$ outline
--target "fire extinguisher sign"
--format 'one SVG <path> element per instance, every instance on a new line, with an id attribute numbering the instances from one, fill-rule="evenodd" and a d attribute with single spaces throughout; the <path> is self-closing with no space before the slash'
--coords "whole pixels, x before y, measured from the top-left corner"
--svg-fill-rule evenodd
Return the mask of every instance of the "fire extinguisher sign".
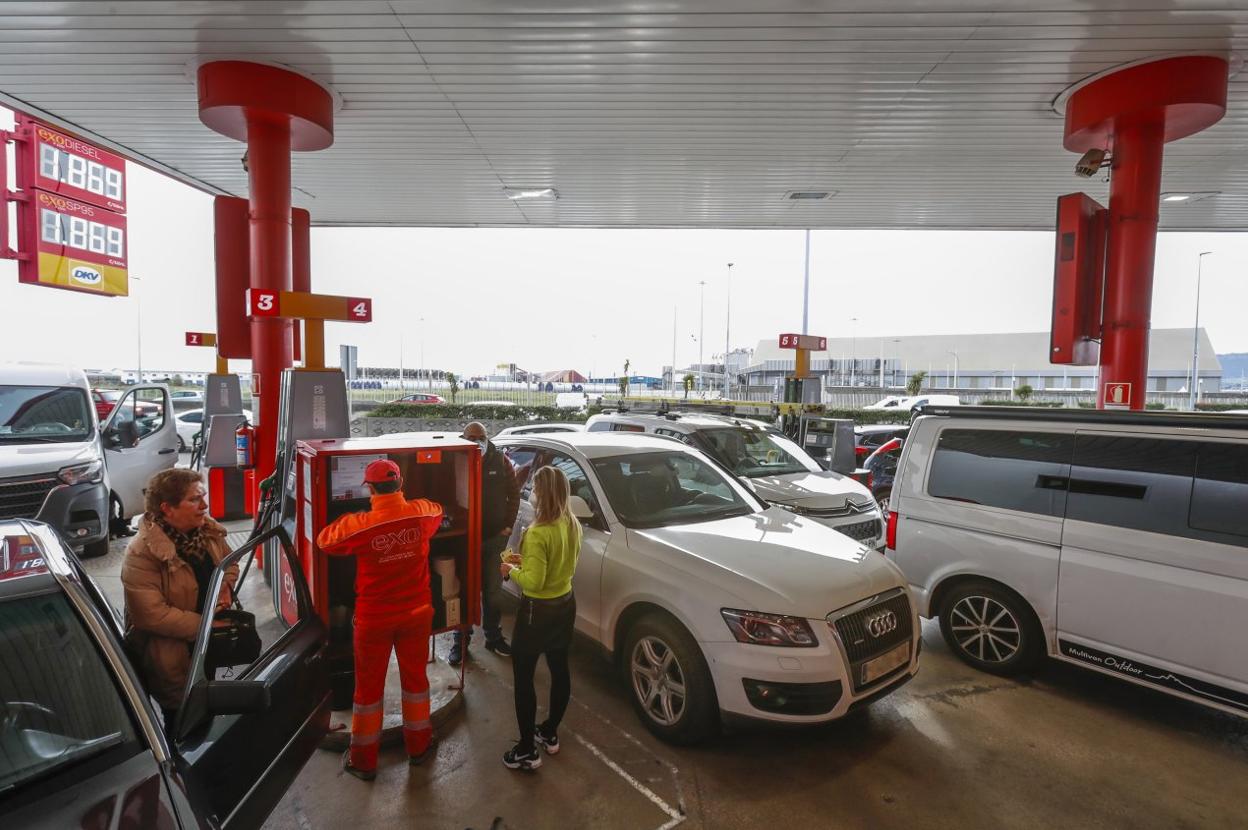
<path id="1" fill-rule="evenodd" d="M 1132 383 L 1125 383 L 1111 382 L 1105 384 L 1104 395 L 1104 409 L 1131 409 Z"/>

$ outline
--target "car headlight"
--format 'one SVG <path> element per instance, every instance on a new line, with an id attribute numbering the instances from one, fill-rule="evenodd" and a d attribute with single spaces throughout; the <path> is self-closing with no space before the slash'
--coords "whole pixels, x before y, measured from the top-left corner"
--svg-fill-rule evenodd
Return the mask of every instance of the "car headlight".
<path id="1" fill-rule="evenodd" d="M 815 647 L 817 643 L 813 630 L 805 618 L 731 609 L 721 609 L 722 616 L 738 642 L 771 646 L 792 647 Z"/>
<path id="2" fill-rule="evenodd" d="M 58 472 L 58 478 L 66 484 L 71 485 L 82 483 L 94 483 L 100 481 L 102 477 L 103 465 L 101 460 L 97 459 L 86 463 L 61 468 Z"/>

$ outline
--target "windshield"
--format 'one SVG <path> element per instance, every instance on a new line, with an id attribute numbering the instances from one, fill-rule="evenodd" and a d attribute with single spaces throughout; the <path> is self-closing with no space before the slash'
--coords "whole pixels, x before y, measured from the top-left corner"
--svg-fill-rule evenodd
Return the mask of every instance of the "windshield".
<path id="1" fill-rule="evenodd" d="M 729 427 L 698 430 L 696 434 L 703 448 L 734 474 L 751 478 L 797 473 L 818 472 L 821 468 L 795 444 L 786 438 L 761 430 L 750 430 Z"/>
<path id="2" fill-rule="evenodd" d="M 94 428 L 87 396 L 80 388 L 68 387 L 0 386 L 0 443 L 76 443 L 86 441 L 92 436 Z"/>
<path id="3" fill-rule="evenodd" d="M 743 498 L 729 480 L 717 468 L 691 453 L 679 451 L 662 451 L 593 460 L 593 464 L 610 504 L 624 525 L 631 528 L 650 528 L 707 521 L 752 513 L 762 507 Z"/>

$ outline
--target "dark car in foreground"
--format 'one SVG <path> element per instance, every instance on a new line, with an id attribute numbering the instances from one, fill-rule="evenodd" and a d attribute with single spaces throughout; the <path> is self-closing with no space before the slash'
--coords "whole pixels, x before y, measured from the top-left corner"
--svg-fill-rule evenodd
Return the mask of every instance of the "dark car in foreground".
<path id="1" fill-rule="evenodd" d="M 29 828 L 249 828 L 261 826 L 328 728 L 329 696 L 324 660 L 325 629 L 314 612 L 298 561 L 285 546 L 295 584 L 296 604 L 284 614 L 253 606 L 263 646 L 255 662 L 230 668 L 204 669 L 212 617 L 206 614 L 193 649 L 192 669 L 178 719 L 167 733 L 159 709 L 149 700 L 124 649 L 120 618 L 53 529 L 35 521 L 0 521 L 0 827 L 10 830 Z M 228 556 L 214 574 L 210 596 L 220 587 L 224 568 L 246 557 L 274 531 Z"/>

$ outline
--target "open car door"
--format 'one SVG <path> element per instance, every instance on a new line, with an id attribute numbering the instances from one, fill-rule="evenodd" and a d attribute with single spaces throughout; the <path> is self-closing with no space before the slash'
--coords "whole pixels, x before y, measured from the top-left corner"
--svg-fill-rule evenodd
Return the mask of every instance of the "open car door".
<path id="1" fill-rule="evenodd" d="M 173 409 L 167 388 L 163 386 L 139 386 L 130 388 L 115 405 L 101 428 L 110 488 L 120 508 L 120 518 L 128 518 L 144 511 L 144 492 L 148 482 L 155 473 L 175 466 L 177 459 L 177 435 Z"/>
<path id="2" fill-rule="evenodd" d="M 328 632 L 314 610 L 304 574 L 287 534 L 279 527 L 259 536 L 223 560 L 214 573 L 207 597 L 218 597 L 229 567 L 239 566 L 236 594 L 247 612 L 253 613 L 260 642 L 260 656 L 248 664 L 210 667 L 208 642 L 215 615 L 205 614 L 194 646 L 190 677 L 173 738 L 191 797 L 224 828 L 257 828 L 274 808 L 329 728 L 330 696 L 325 654 Z M 257 567 L 249 566 L 254 551 L 271 542 L 267 549 L 285 555 L 295 602 L 279 610 Z"/>

